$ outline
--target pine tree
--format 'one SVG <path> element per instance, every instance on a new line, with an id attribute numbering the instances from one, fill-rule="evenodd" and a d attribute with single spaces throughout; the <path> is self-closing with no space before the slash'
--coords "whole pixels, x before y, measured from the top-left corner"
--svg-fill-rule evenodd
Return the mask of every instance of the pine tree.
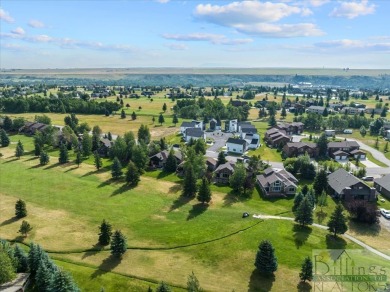
<path id="1" fill-rule="evenodd" d="M 301 271 L 299 275 L 301 281 L 306 282 L 307 280 L 310 281 L 313 279 L 313 264 L 310 258 L 311 257 L 306 257 L 303 263 L 302 264 Z"/>
<path id="2" fill-rule="evenodd" d="M 92 139 L 92 152 L 94 152 L 98 150 L 100 145 L 100 134 L 94 133 L 93 132 Z"/>
<path id="3" fill-rule="evenodd" d="M 141 141 L 147 145 L 150 143 L 151 135 L 148 126 L 141 124 L 141 125 L 138 131 L 138 141 L 141 142 Z"/>
<path id="4" fill-rule="evenodd" d="M 281 111 L 281 117 L 284 118 L 288 115 L 287 114 L 285 107 L 283 107 Z"/>
<path id="5" fill-rule="evenodd" d="M 161 284 L 157 287 L 156 292 L 171 292 L 171 289 L 170 288 L 166 283 L 162 282 L 163 283 L 159 283 Z"/>
<path id="6" fill-rule="evenodd" d="M 108 132 L 107 137 L 108 140 L 111 141 L 112 141 L 112 136 L 111 132 Z"/>
<path id="7" fill-rule="evenodd" d="M 138 169 L 132 161 L 130 160 L 127 167 L 126 177 L 126 181 L 128 185 L 133 186 L 133 187 L 138 185 L 138 183 L 140 180 L 140 174 Z"/>
<path id="8" fill-rule="evenodd" d="M 7 134 L 4 129 L 1 129 L 0 132 L 0 141 L 1 147 L 6 147 L 10 144 L 10 140 Z"/>
<path id="9" fill-rule="evenodd" d="M 110 242 L 111 237 L 112 233 L 112 227 L 110 223 L 104 220 L 103 221 L 99 228 L 100 230 L 99 237 L 98 241 L 100 245 L 108 245 Z"/>
<path id="10" fill-rule="evenodd" d="M 3 127 L 5 131 L 10 131 L 12 129 L 13 123 L 12 119 L 8 116 L 5 116 L 3 123 Z"/>
<path id="11" fill-rule="evenodd" d="M 76 158 L 75 162 L 78 166 L 79 167 L 82 162 L 82 158 L 80 150 L 79 152 L 78 150 L 76 154 Z"/>
<path id="12" fill-rule="evenodd" d="M 274 114 L 273 114 L 271 115 L 270 116 L 270 117 L 268 121 L 269 126 L 273 127 L 277 125 L 276 119 Z"/>
<path id="13" fill-rule="evenodd" d="M 40 156 L 40 165 L 47 165 L 49 163 L 50 159 L 50 158 L 47 152 L 45 151 L 41 151 Z"/>
<path id="14" fill-rule="evenodd" d="M 200 185 L 197 197 L 198 201 L 202 202 L 203 204 L 205 203 L 209 203 L 211 200 L 211 196 L 212 196 L 210 188 L 209 183 L 206 177 L 203 177 L 202 180 L 201 185 Z"/>
<path id="15" fill-rule="evenodd" d="M 162 114 L 160 114 L 158 120 L 158 121 L 160 124 L 161 126 L 165 121 L 165 120 Z"/>
<path id="16" fill-rule="evenodd" d="M 62 164 L 67 163 L 69 159 L 68 156 L 68 150 L 65 144 L 61 144 L 60 147 L 59 159 L 59 163 Z"/>
<path id="17" fill-rule="evenodd" d="M 0 284 L 2 284 L 10 281 L 14 279 L 16 275 L 15 274 L 15 269 L 13 265 L 12 259 L 9 256 L 4 250 L 0 249 L 0 264 L 1 262 L 0 269 Z"/>
<path id="18" fill-rule="evenodd" d="M 16 157 L 19 158 L 24 155 L 24 148 L 22 142 L 19 140 L 16 147 L 15 154 Z"/>
<path id="19" fill-rule="evenodd" d="M 26 237 L 29 232 L 33 229 L 27 221 L 23 220 L 19 230 L 18 232 L 25 236 Z"/>
<path id="20" fill-rule="evenodd" d="M 347 221 L 343 213 L 343 208 L 341 204 L 338 204 L 333 212 L 327 225 L 330 232 L 333 232 L 333 235 L 336 237 L 337 234 L 344 234 L 348 229 L 348 227 L 346 223 Z"/>
<path id="21" fill-rule="evenodd" d="M 367 131 L 364 125 L 363 124 L 360 128 L 360 133 L 363 138 L 366 134 L 367 132 Z"/>
<path id="22" fill-rule="evenodd" d="M 41 291 L 50 291 L 51 286 L 53 285 L 54 277 L 57 272 L 55 268 L 53 267 L 54 265 L 45 257 L 40 259 L 36 273 L 35 277 L 35 281 L 36 285 L 40 292 Z"/>
<path id="23" fill-rule="evenodd" d="M 23 200 L 20 199 L 16 202 L 15 207 L 15 216 L 19 219 L 27 216 L 27 211 L 25 202 Z"/>
<path id="24" fill-rule="evenodd" d="M 118 158 L 116 156 L 113 161 L 113 163 L 111 169 L 112 178 L 115 179 L 117 179 L 121 177 L 123 173 L 122 170 L 122 166 Z"/>
<path id="25" fill-rule="evenodd" d="M 83 132 L 82 147 L 82 153 L 84 157 L 89 157 L 91 155 L 92 151 L 92 139 L 88 132 L 86 131 Z"/>
<path id="26" fill-rule="evenodd" d="M 100 169 L 103 165 L 102 160 L 98 152 L 96 150 L 94 153 L 94 164 L 97 170 L 101 170 Z"/>
<path id="27" fill-rule="evenodd" d="M 227 161 L 223 152 L 221 151 L 220 153 L 219 151 L 217 163 L 217 168 L 220 164 L 221 165 L 227 162 Z"/>
<path id="28" fill-rule="evenodd" d="M 133 111 L 131 115 L 132 119 L 132 120 L 136 120 L 137 116 L 135 112 Z"/>
<path id="29" fill-rule="evenodd" d="M 196 194 L 197 189 L 196 184 L 196 176 L 195 176 L 193 168 L 191 164 L 190 164 L 186 166 L 185 171 L 185 176 L 183 182 L 183 184 L 182 195 L 188 197 L 194 197 Z"/>
<path id="30" fill-rule="evenodd" d="M 274 253 L 275 251 L 270 241 L 266 240 L 264 240 L 259 244 L 259 249 L 257 253 L 255 261 L 255 265 L 258 271 L 263 274 L 268 275 L 272 274 L 276 271 L 278 266 L 277 259 Z"/>
<path id="31" fill-rule="evenodd" d="M 167 106 L 165 102 L 162 107 L 163 112 L 165 113 L 167 109 Z"/>
<path id="32" fill-rule="evenodd" d="M 319 156 L 323 157 L 327 156 L 328 146 L 327 147 L 328 142 L 325 133 L 322 133 L 319 138 L 317 142 L 317 146 L 319 150 Z"/>
<path id="33" fill-rule="evenodd" d="M 116 257 L 121 258 L 124 253 L 126 252 L 127 248 L 127 244 L 125 236 L 121 233 L 122 232 L 118 230 L 116 231 L 115 231 L 112 237 L 110 249 L 111 249 L 111 254 Z"/>
<path id="34" fill-rule="evenodd" d="M 121 111 L 121 119 L 125 119 L 126 118 L 126 114 L 123 108 Z"/>
<path id="35" fill-rule="evenodd" d="M 326 189 L 328 180 L 326 171 L 323 169 L 316 174 L 313 184 L 313 189 L 315 192 L 316 197 L 320 195 Z"/>
<path id="36" fill-rule="evenodd" d="M 167 158 L 164 168 L 165 171 L 171 173 L 171 172 L 175 172 L 177 168 L 177 161 L 174 155 L 174 151 L 171 149 Z"/>
<path id="37" fill-rule="evenodd" d="M 23 273 L 28 272 L 28 257 L 24 250 L 17 244 L 15 244 L 14 251 L 14 256 L 17 261 L 17 264 L 16 269 L 17 273 Z"/>
<path id="38" fill-rule="evenodd" d="M 187 291 L 190 292 L 199 292 L 203 291 L 196 276 L 195 275 L 193 271 L 188 277 L 187 282 Z"/>
<path id="39" fill-rule="evenodd" d="M 66 272 L 60 269 L 55 273 L 55 274 L 53 278 L 52 284 L 50 287 L 50 291 L 69 292 L 79 292 L 80 290 L 74 282 L 74 281 L 70 275 Z"/>
<path id="40" fill-rule="evenodd" d="M 299 223 L 301 226 L 310 225 L 313 223 L 313 208 L 312 204 L 309 200 L 308 196 L 307 194 L 300 204 L 295 213 L 295 221 Z"/>
<path id="41" fill-rule="evenodd" d="M 173 115 L 173 120 L 172 121 L 176 128 L 176 124 L 180 121 L 178 121 L 178 118 L 176 114 Z"/>
<path id="42" fill-rule="evenodd" d="M 42 150 L 42 148 L 40 144 L 38 143 L 34 143 L 34 155 L 36 156 L 40 156 L 40 154 Z"/>
<path id="43" fill-rule="evenodd" d="M 323 191 L 321 195 L 319 196 L 317 201 L 317 205 L 320 206 L 321 210 L 320 210 L 322 214 L 323 208 L 324 207 L 326 207 L 328 205 L 327 200 L 327 194 Z"/>

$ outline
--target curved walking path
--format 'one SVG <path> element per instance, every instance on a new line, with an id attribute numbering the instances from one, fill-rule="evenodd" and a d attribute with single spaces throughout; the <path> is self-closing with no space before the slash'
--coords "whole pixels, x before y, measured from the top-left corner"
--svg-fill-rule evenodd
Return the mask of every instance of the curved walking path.
<path id="1" fill-rule="evenodd" d="M 390 256 L 387 255 L 375 249 L 361 241 L 352 236 L 348 234 L 342 234 L 342 236 L 350 240 L 364 248 L 373 253 L 385 259 L 390 261 Z M 270 219 L 285 220 L 294 221 L 294 218 L 290 217 L 286 217 L 269 215 L 253 215 L 254 218 L 263 219 Z M 315 223 L 311 225 L 322 229 L 328 230 L 327 226 Z"/>

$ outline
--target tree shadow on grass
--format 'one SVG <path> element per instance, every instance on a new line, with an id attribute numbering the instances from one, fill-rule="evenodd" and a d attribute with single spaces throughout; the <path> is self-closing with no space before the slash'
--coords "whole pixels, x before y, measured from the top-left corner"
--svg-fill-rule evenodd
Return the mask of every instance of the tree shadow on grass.
<path id="1" fill-rule="evenodd" d="M 40 157 L 36 156 L 33 156 L 35 157 L 32 157 L 28 159 L 24 160 L 26 161 L 29 161 L 36 160 Z"/>
<path id="2" fill-rule="evenodd" d="M 113 196 L 121 194 L 136 187 L 135 185 L 124 184 L 112 192 L 111 196 Z"/>
<path id="3" fill-rule="evenodd" d="M 163 171 L 159 171 L 161 172 L 157 175 L 157 179 L 162 179 L 167 176 L 171 174 L 171 173 Z"/>
<path id="4" fill-rule="evenodd" d="M 43 165 L 39 164 L 32 166 L 28 169 L 34 169 L 43 167 Z"/>
<path id="5" fill-rule="evenodd" d="M 96 243 L 91 249 L 87 251 L 83 254 L 82 259 L 84 259 L 88 257 L 93 256 L 104 250 L 104 246 L 103 246 L 98 243 Z"/>
<path id="6" fill-rule="evenodd" d="M 304 282 L 300 281 L 297 286 L 297 291 L 300 292 L 308 292 L 312 291 L 312 287 L 310 283 L 308 282 Z"/>
<path id="7" fill-rule="evenodd" d="M 112 255 L 111 254 L 108 258 L 104 259 L 97 269 L 94 272 L 91 276 L 92 279 L 94 279 L 108 272 L 110 272 L 121 263 L 121 258 L 118 258 Z"/>
<path id="8" fill-rule="evenodd" d="M 82 175 L 81 177 L 84 177 L 89 176 L 95 174 L 99 174 L 107 171 L 109 169 L 104 168 L 100 168 L 99 170 L 90 171 Z"/>
<path id="9" fill-rule="evenodd" d="M 174 201 L 170 208 L 169 212 L 171 212 L 185 205 L 190 202 L 193 198 L 192 197 L 188 197 L 180 195 L 175 201 Z"/>
<path id="10" fill-rule="evenodd" d="M 3 163 L 8 163 L 12 162 L 17 161 L 20 159 L 18 158 L 15 158 L 8 160 Z"/>
<path id="11" fill-rule="evenodd" d="M 19 220 L 19 218 L 18 218 L 15 216 L 11 218 L 4 221 L 0 224 L 0 227 L 11 224 Z"/>
<path id="12" fill-rule="evenodd" d="M 187 221 L 192 219 L 204 213 L 207 209 L 209 205 L 207 204 L 199 203 L 194 205 L 193 205 L 192 209 L 189 212 L 187 217 Z"/>
<path id="13" fill-rule="evenodd" d="M 174 184 L 174 185 L 170 187 L 168 192 L 172 194 L 172 193 L 175 194 L 182 190 L 182 185 L 180 184 Z"/>
<path id="14" fill-rule="evenodd" d="M 271 291 L 273 284 L 275 280 L 275 276 L 273 275 L 266 276 L 260 273 L 259 273 L 257 269 L 254 269 L 250 277 L 248 287 L 248 292 L 258 292 L 262 291 L 266 292 Z"/>
<path id="15" fill-rule="evenodd" d="M 223 204 L 224 207 L 229 207 L 235 203 L 240 202 L 242 202 L 247 200 L 251 197 L 246 197 L 241 195 L 237 193 L 232 190 L 228 193 L 227 193 L 223 199 L 224 203 Z"/>
<path id="16" fill-rule="evenodd" d="M 338 236 L 334 237 L 333 234 L 327 234 L 326 237 L 326 243 L 327 249 L 345 249 L 346 245 L 347 247 L 347 242 L 342 238 Z"/>
<path id="17" fill-rule="evenodd" d="M 348 224 L 349 230 L 359 235 L 372 236 L 378 236 L 381 230 L 381 228 L 380 224 L 370 224 L 357 222 L 353 220 L 349 220 Z"/>
<path id="18" fill-rule="evenodd" d="M 74 170 L 80 167 L 76 166 L 74 167 L 67 169 L 69 170 L 64 171 L 64 173 L 66 173 Z"/>
<path id="19" fill-rule="evenodd" d="M 326 217 L 327 217 L 327 213 L 323 211 L 319 211 L 315 213 L 316 216 L 319 223 L 320 224 L 322 224 Z"/>
<path id="20" fill-rule="evenodd" d="M 23 243 L 24 241 L 27 237 L 28 236 L 19 235 L 17 236 L 13 239 L 14 242 L 18 242 Z"/>
<path id="21" fill-rule="evenodd" d="M 46 170 L 51 169 L 62 165 L 58 162 L 56 163 L 55 163 L 46 167 L 47 168 L 43 168 Z"/>
<path id="22" fill-rule="evenodd" d="M 303 226 L 296 224 L 295 223 L 292 229 L 295 244 L 298 249 L 305 244 L 309 237 L 313 229 L 307 226 Z"/>
<path id="23" fill-rule="evenodd" d="M 114 182 L 118 182 L 121 180 L 117 179 L 109 178 L 111 179 L 107 179 L 106 181 L 101 182 L 98 186 L 98 188 L 100 188 L 113 184 Z"/>

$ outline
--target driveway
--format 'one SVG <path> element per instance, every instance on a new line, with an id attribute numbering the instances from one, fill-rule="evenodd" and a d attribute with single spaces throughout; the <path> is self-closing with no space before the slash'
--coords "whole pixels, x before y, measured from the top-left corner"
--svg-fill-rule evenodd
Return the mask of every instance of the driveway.
<path id="1" fill-rule="evenodd" d="M 388 219 L 384 218 L 381 214 L 379 219 L 380 221 L 380 225 L 385 228 L 390 232 L 390 219 Z"/>
<path id="2" fill-rule="evenodd" d="M 215 131 L 213 132 L 206 132 L 206 138 L 210 138 L 214 140 L 214 144 L 207 149 L 209 153 L 210 152 L 217 152 L 217 156 L 218 155 L 219 149 L 225 146 L 226 142 L 228 138 L 233 136 L 233 134 L 231 133 L 227 133 L 220 131 Z"/>
<path id="3" fill-rule="evenodd" d="M 366 166 L 366 168 L 377 168 L 381 167 L 371 161 L 366 159 L 362 160 L 361 160 L 358 162 Z"/>

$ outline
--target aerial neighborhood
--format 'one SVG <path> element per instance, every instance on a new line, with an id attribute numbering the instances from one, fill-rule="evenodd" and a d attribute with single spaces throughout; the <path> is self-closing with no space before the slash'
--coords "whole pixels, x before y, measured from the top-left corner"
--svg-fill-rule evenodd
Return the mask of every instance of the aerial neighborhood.
<path id="1" fill-rule="evenodd" d="M 262 244 L 270 244 L 265 238 L 271 238 L 276 250 L 285 248 L 282 238 L 273 231 L 280 227 L 293 244 L 287 247 L 290 253 L 303 253 L 306 257 L 299 258 L 306 261 L 312 249 L 298 238 L 316 236 L 320 248 L 331 246 L 338 247 L 368 244 L 378 250 L 390 233 L 388 209 L 390 209 L 390 158 L 389 153 L 390 121 L 386 119 L 390 92 L 367 90 L 353 96 L 349 89 L 303 86 L 299 84 L 273 87 L 238 84 L 223 87 L 159 86 L 35 86 L 6 86 L 0 90 L 1 173 L 7 173 L 8 180 L 0 180 L 0 188 L 12 197 L 0 192 L 1 199 L 11 203 L 11 197 L 19 198 L 14 208 L 26 208 L 34 215 L 34 201 L 30 195 L 37 193 L 36 186 L 47 184 L 50 198 L 42 207 L 51 210 L 52 201 L 81 217 L 77 207 L 90 200 L 98 203 L 96 212 L 87 208 L 86 214 L 101 222 L 98 243 L 91 239 L 79 244 L 80 248 L 98 247 L 95 256 L 78 259 L 79 263 L 95 264 L 95 257 L 104 258 L 105 247 L 110 248 L 112 256 L 105 261 L 116 262 L 118 258 L 127 263 L 131 262 L 126 246 L 137 246 L 125 233 L 139 232 L 143 249 L 163 248 L 177 244 L 188 245 L 248 228 L 250 223 L 264 222 Z M 20 243 L 30 239 L 45 244 L 49 251 L 55 245 L 47 244 L 40 232 L 51 223 L 23 215 L 24 221 L 17 219 L 6 225 L 1 237 L 12 239 L 17 224 L 22 224 L 19 231 L 22 235 Z M 129 209 L 145 219 L 139 224 L 132 219 L 127 223 L 114 216 L 116 207 L 121 215 L 129 219 Z M 11 174 L 17 172 L 26 179 L 27 188 L 14 189 Z M 368 228 L 375 229 L 377 240 L 370 241 L 358 232 Z M 299 279 L 299 273 L 280 256 L 280 262 Z M 204 276 L 200 275 L 203 286 L 219 292 Z M 67 251 L 71 238 L 57 246 L 60 251 Z M 165 275 L 164 279 L 172 285 L 177 283 L 173 276 Z M 255 266 L 256 277 L 263 279 L 261 268 Z M 187 224 L 194 224 L 194 234 L 189 236 Z M 101 237 L 114 224 L 118 230 Z M 191 269 L 186 267 L 175 274 L 191 273 Z M 257 291 L 263 282 L 255 283 L 251 291 Z M 244 286 L 233 281 L 229 284 L 240 289 Z M 67 255 L 56 258 L 60 266 Z M 281 277 L 277 289 L 287 284 Z M 209 256 L 217 256 L 218 250 L 211 249 Z M 65 231 L 75 235 L 78 227 Z M 94 238 L 94 225 L 87 238 Z M 139 277 L 147 277 L 147 272 L 137 272 Z M 34 185 L 30 184 L 29 176 L 34 177 Z M 344 234 L 354 237 L 354 244 Z M 171 232 L 178 233 L 171 238 L 167 234 Z M 321 225 L 324 229 L 318 229 L 313 223 Z M 272 272 L 280 278 L 275 267 Z M 5 213 L 12 214 L 12 206 Z M 387 258 L 380 251 L 377 256 Z M 118 250 L 114 243 L 123 246 Z"/>

